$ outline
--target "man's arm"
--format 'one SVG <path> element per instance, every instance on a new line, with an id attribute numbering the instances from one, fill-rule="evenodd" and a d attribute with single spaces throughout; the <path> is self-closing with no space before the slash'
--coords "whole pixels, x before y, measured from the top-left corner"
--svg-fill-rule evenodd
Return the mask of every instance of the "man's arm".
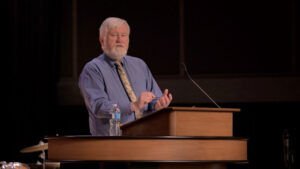
<path id="1" fill-rule="evenodd" d="M 148 90 L 154 94 L 155 96 L 151 102 L 149 104 L 150 111 L 157 111 L 164 108 L 168 107 L 170 103 L 172 100 L 172 95 L 171 93 L 167 93 L 169 92 L 167 88 L 162 95 L 162 93 L 157 83 L 152 75 L 147 65 L 147 72 L 148 80 L 147 87 L 148 85 Z"/>
<path id="2" fill-rule="evenodd" d="M 92 67 L 85 67 L 82 72 L 80 76 L 79 82 L 79 86 L 80 90 L 85 102 L 85 104 L 89 112 L 89 113 L 98 118 L 109 118 L 109 111 L 112 107 L 113 104 L 117 104 L 108 99 L 108 96 L 105 90 L 105 85 L 102 74 L 98 71 Z"/>

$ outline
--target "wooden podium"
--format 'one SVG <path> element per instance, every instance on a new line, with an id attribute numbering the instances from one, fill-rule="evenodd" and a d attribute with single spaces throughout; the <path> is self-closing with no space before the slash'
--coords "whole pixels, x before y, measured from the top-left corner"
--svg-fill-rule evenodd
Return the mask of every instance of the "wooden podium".
<path id="1" fill-rule="evenodd" d="M 226 164 L 231 163 L 247 163 L 247 139 L 233 137 L 232 132 L 233 112 L 239 112 L 241 109 L 217 108 L 174 107 L 170 107 L 157 112 L 150 113 L 142 118 L 122 126 L 123 136 L 103 136 L 99 137 L 91 136 L 73 136 L 47 137 L 48 141 L 48 160 L 53 161 L 88 161 L 111 162 L 135 162 L 158 163 L 159 168 L 216 168 L 215 164 L 219 168 L 226 168 Z"/>
<path id="2" fill-rule="evenodd" d="M 132 136 L 208 136 L 229 137 L 233 137 L 233 112 L 239 112 L 241 109 L 223 108 L 207 108 L 185 107 L 170 107 L 164 109 L 160 111 L 151 113 L 145 116 L 140 119 L 127 124 L 122 127 L 123 135 Z"/>

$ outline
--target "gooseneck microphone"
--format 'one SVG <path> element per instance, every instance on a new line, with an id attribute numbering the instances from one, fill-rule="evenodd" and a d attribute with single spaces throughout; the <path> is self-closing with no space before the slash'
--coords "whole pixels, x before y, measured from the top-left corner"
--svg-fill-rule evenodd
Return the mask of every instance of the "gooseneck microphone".
<path id="1" fill-rule="evenodd" d="M 210 100 L 210 101 L 214 103 L 214 105 L 218 107 L 219 108 L 221 108 L 207 93 L 193 80 L 188 72 L 185 64 L 183 63 L 181 63 L 183 67 L 185 72 L 186 72 L 187 76 L 188 77 L 190 81 L 192 81 L 197 88 L 201 90 L 201 92 L 205 94 Z"/>

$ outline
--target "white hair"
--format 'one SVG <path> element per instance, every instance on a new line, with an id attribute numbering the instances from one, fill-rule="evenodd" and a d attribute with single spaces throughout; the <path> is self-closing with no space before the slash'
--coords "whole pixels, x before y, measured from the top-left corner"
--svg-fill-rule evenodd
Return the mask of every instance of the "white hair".
<path id="1" fill-rule="evenodd" d="M 130 27 L 127 22 L 126 20 L 120 18 L 114 17 L 109 17 L 105 19 L 102 23 L 99 29 L 99 37 L 101 37 L 105 38 L 106 35 L 109 29 L 114 28 L 120 26 L 124 24 L 128 27 L 129 33 L 130 31 Z"/>

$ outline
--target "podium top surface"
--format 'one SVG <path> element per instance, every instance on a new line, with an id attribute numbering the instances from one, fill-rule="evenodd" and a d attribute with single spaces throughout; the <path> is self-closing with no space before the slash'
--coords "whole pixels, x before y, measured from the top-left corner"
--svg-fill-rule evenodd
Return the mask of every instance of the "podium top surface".
<path id="1" fill-rule="evenodd" d="M 238 108 L 219 108 L 203 107 L 168 107 L 164 109 L 166 110 L 181 111 L 201 111 L 216 112 L 238 112 L 242 111 Z"/>
<path id="2" fill-rule="evenodd" d="M 117 140 L 128 139 L 134 140 L 145 139 L 169 139 L 176 140 L 181 139 L 200 140 L 248 140 L 248 138 L 240 137 L 225 137 L 207 136 L 101 136 L 83 135 L 64 135 L 60 136 L 46 136 L 45 139 L 48 140 L 52 140 L 71 139 L 92 139 L 109 140 L 113 139 Z"/>

